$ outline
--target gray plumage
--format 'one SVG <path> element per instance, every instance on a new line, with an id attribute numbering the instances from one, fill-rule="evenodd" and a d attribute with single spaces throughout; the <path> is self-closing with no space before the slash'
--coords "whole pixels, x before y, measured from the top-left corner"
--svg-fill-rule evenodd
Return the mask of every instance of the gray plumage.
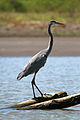
<path id="1" fill-rule="evenodd" d="M 31 60 L 29 60 L 29 61 L 25 67 L 23 68 L 22 72 L 20 72 L 17 78 L 19 80 L 23 78 L 24 77 L 28 76 L 29 74 L 33 74 L 34 72 L 34 76 L 32 80 L 32 86 L 34 98 L 37 97 L 35 95 L 34 86 L 35 84 L 35 86 L 42 96 L 44 95 L 42 93 L 35 83 L 35 78 L 36 74 L 39 70 L 39 69 L 45 65 L 47 58 L 50 53 L 52 49 L 53 43 L 53 36 L 51 32 L 51 26 L 55 24 L 63 24 L 55 21 L 50 21 L 48 28 L 48 31 L 50 38 L 47 49 L 45 49 L 41 51 L 31 58 Z"/>
<path id="2" fill-rule="evenodd" d="M 43 67 L 46 62 L 47 57 L 44 51 L 42 51 L 40 52 L 34 56 L 32 58 L 27 64 L 26 67 L 25 65 L 21 73 L 20 72 L 17 78 L 19 80 L 24 77 L 30 75 L 28 74 L 33 74 L 34 72 L 38 72 L 41 67 Z"/>

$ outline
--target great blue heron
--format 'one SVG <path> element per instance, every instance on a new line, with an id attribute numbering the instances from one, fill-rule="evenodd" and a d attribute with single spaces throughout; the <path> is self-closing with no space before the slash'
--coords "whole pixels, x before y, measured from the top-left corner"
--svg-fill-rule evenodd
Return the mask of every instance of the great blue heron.
<path id="1" fill-rule="evenodd" d="M 50 53 L 52 49 L 53 43 L 53 36 L 51 32 L 51 26 L 56 24 L 61 25 L 65 26 L 63 25 L 65 24 L 54 21 L 51 21 L 49 22 L 48 31 L 50 38 L 47 49 L 45 49 L 41 51 L 34 56 L 33 56 L 31 60 L 29 60 L 29 61 L 22 71 L 23 72 L 20 72 L 17 78 L 19 80 L 23 78 L 24 77 L 28 76 L 29 74 L 33 74 L 34 72 L 34 75 L 31 84 L 32 82 L 32 87 L 34 98 L 37 96 L 35 96 L 34 85 L 36 87 L 39 92 L 40 92 L 41 96 L 43 96 L 43 94 L 40 90 L 35 83 L 35 79 L 36 75 L 40 68 L 44 66 L 46 62 L 47 58 Z"/>

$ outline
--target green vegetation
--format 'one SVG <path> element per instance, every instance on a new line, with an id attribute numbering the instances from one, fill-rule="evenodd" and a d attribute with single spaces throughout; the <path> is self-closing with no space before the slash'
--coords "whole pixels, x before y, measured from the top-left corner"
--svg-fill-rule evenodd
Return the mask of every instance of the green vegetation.
<path id="1" fill-rule="evenodd" d="M 34 21 L 38 20 L 43 21 L 47 21 L 53 19 L 64 21 L 75 22 L 73 21 L 78 22 L 80 22 L 80 0 L 0 0 L 0 24 L 3 24 L 4 21 L 6 21 L 5 25 L 6 24 L 11 21 L 13 20 L 16 21 L 30 21 L 34 20 Z"/>
<path id="2" fill-rule="evenodd" d="M 23 12 L 38 12 L 36 13 L 42 12 L 46 12 L 53 11 L 62 13 L 66 12 L 72 15 L 74 15 L 74 13 L 80 12 L 80 0 L 0 0 L 0 11 L 6 11 L 4 10 L 8 11 Z"/>

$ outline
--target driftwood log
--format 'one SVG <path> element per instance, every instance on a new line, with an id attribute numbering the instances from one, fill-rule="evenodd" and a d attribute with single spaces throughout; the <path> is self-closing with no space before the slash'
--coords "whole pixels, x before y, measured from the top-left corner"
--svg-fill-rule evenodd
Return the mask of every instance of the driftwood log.
<path id="1" fill-rule="evenodd" d="M 38 103 L 39 103 L 53 99 L 60 98 L 68 95 L 67 94 L 67 93 L 62 91 L 61 92 L 55 93 L 44 94 L 43 97 L 36 97 L 36 99 L 33 99 L 22 102 L 16 104 L 9 107 L 7 108 L 20 108 L 31 105 Z"/>
<path id="2" fill-rule="evenodd" d="M 61 92 L 57 93 L 53 93 L 45 94 L 44 95 L 43 97 L 38 97 L 35 99 L 28 100 L 23 102 L 18 103 L 7 108 L 13 108 L 17 110 L 21 110 L 36 109 L 58 109 L 70 107 L 75 105 L 80 104 L 80 92 L 79 94 L 75 94 L 70 96 L 68 96 L 66 92 Z"/>

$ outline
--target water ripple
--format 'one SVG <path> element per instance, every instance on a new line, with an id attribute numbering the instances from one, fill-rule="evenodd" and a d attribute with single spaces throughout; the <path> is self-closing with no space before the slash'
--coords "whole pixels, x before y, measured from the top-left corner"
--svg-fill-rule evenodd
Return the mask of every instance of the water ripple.
<path id="1" fill-rule="evenodd" d="M 47 62 L 45 66 L 39 71 L 36 77 L 36 82 L 37 84 L 44 93 L 47 92 L 47 93 L 52 92 L 67 91 L 69 95 L 70 94 L 79 93 L 80 91 L 80 57 L 49 57 Z M 25 78 L 22 79 L 24 80 L 18 81 L 17 82 L 16 77 L 23 67 L 27 62 L 30 58 L 31 57 L 0 57 L 0 98 L 1 108 L 12 104 L 32 98 L 32 93 L 31 82 L 33 75 L 31 75 Z M 0 119 L 9 120 L 14 119 L 25 120 L 26 118 L 29 120 L 50 120 L 48 119 L 53 120 L 55 117 L 55 120 L 61 119 L 62 120 L 78 120 L 80 117 L 80 108 L 78 105 L 77 107 L 73 107 L 69 110 L 46 110 L 48 111 L 42 110 L 23 111 L 9 110 L 0 110 Z M 39 95 L 39 94 L 36 90 L 36 94 Z"/>

